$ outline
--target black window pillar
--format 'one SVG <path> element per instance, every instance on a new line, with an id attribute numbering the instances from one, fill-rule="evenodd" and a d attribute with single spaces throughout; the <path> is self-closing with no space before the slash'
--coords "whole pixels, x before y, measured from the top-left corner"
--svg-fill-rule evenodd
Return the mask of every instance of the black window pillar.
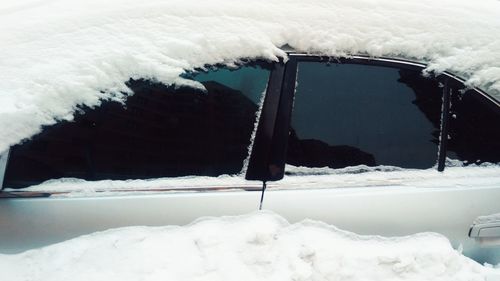
<path id="1" fill-rule="evenodd" d="M 443 172 L 445 167 L 446 155 L 448 136 L 448 129 L 450 105 L 450 98 L 452 89 L 449 86 L 448 79 L 446 79 L 443 89 L 443 98 L 441 114 L 440 135 L 439 141 L 438 164 L 438 171 Z"/>

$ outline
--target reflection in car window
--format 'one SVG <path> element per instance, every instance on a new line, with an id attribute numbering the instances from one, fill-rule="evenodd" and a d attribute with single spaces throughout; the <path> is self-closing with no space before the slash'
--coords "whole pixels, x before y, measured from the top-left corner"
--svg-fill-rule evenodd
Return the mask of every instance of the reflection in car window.
<path id="1" fill-rule="evenodd" d="M 476 91 L 474 90 L 468 90 L 466 91 L 454 91 L 451 98 L 449 138 L 448 142 L 447 157 L 464 162 L 466 164 L 489 162 L 490 163 L 500 163 L 500 110 L 498 106 Z"/>
<path id="2" fill-rule="evenodd" d="M 438 148 L 440 113 L 442 100 L 442 90 L 436 81 L 422 77 L 421 71 L 369 65 L 343 64 L 329 64 L 318 62 L 299 62 L 296 91 L 287 156 L 287 163 L 295 166 L 340 168 L 364 164 L 369 166 L 388 165 L 409 168 L 429 168 L 436 164 Z"/>
<path id="3" fill-rule="evenodd" d="M 31 140 L 11 148 L 11 153 L 5 177 L 4 187 L 17 188 L 37 184 L 49 179 L 68 177 L 90 180 L 113 179 L 136 179 L 193 175 L 214 176 L 239 173 L 247 156 L 259 102 L 266 87 L 270 71 L 262 66 L 245 66 L 236 70 L 222 69 L 191 75 L 193 79 L 202 83 L 207 91 L 188 87 L 168 86 L 155 82 L 143 80 L 130 81 L 129 86 L 134 92 L 123 105 L 115 102 L 106 102 L 97 109 L 85 109 L 85 114 L 78 114 L 73 122 L 64 122 L 47 128 Z"/>

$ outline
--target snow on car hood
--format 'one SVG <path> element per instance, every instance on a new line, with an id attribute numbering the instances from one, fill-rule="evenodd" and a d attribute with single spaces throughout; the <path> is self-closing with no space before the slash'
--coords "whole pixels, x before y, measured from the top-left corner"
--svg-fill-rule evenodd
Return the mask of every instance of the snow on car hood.
<path id="1" fill-rule="evenodd" d="M 307 220 L 291 225 L 283 218 L 271 212 L 257 212 L 243 216 L 200 219 L 188 226 L 142 227 L 131 227 L 109 230 L 79 237 L 68 241 L 15 255 L 0 255 L 0 271 L 3 279 L 11 281 L 22 280 L 52 281 L 65 280 L 118 280 L 122 281 L 133 280 L 198 280 L 203 281 L 218 280 L 258 280 L 262 281 L 317 280 L 371 280 L 375 281 L 402 280 L 479 281 L 495 274 L 496 269 L 484 267 L 454 250 L 445 236 L 434 233 L 422 233 L 410 236 L 388 238 L 377 236 L 360 236 L 317 221 Z"/>
<path id="2" fill-rule="evenodd" d="M 286 55 L 279 47 L 287 44 L 296 50 L 331 55 L 361 54 L 409 58 L 429 63 L 429 70 L 443 71 L 449 70 L 464 76 L 469 84 L 481 87 L 498 98 L 500 93 L 500 2 L 496 0 L 467 1 L 461 0 L 413 0 L 409 1 L 389 0 L 310 0 L 250 0 L 151 0 L 147 1 L 125 0 L 19 0 L 4 0 L 0 6 L 0 152 L 40 131 L 42 125 L 50 125 L 62 119 L 71 120 L 78 105 L 97 106 L 104 100 L 121 100 L 130 92 L 124 83 L 131 78 L 144 78 L 157 80 L 167 84 L 183 82 L 178 76 L 185 71 L 208 64 L 223 63 L 230 64 L 242 58 L 260 58 L 275 60 Z"/>

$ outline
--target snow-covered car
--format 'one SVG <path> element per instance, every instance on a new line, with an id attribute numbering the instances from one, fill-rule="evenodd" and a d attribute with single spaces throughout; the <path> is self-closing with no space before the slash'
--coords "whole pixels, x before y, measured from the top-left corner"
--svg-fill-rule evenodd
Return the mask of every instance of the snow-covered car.
<path id="1" fill-rule="evenodd" d="M 264 208 L 275 211 L 294 221 L 304 218 L 320 219 L 359 233 L 395 236 L 430 230 L 444 234 L 454 243 L 463 245 L 465 253 L 481 261 L 494 263 L 499 257 L 499 225 L 479 225 L 474 230 L 476 241 L 468 237 L 470 226 L 476 217 L 500 212 L 498 201 L 500 197 L 499 170 L 500 154 L 500 107 L 497 101 L 478 89 L 469 89 L 456 77 L 446 73 L 436 76 L 422 77 L 423 64 L 401 60 L 363 57 L 335 58 L 289 52 L 286 64 L 252 60 L 233 67 L 214 67 L 184 76 L 201 84 L 179 87 L 143 80 L 131 80 L 128 85 L 134 92 L 124 105 L 111 102 L 94 109 L 85 109 L 72 120 L 49 127 L 30 140 L 14 146 L 5 154 L 2 168 L 4 193 L 0 202 L 1 230 L 4 250 L 17 251 L 112 227 L 135 225 L 185 224 L 200 216 L 242 214 L 257 209 L 262 182 L 283 181 L 272 184 L 263 201 Z M 492 241 L 493 246 L 482 248 L 480 244 Z"/>
<path id="2" fill-rule="evenodd" d="M 203 216 L 245 215 L 261 208 L 277 213 L 292 223 L 308 219 L 319 220 L 362 235 L 401 236 L 424 232 L 437 232 L 449 239 L 453 247 L 480 263 L 500 264 L 500 42 L 495 35 L 500 33 L 500 1 L 487 0 L 480 5 L 463 1 L 362 1 L 249 1 L 236 4 L 220 0 L 198 1 L 155 1 L 151 4 L 117 1 L 77 1 L 77 10 L 62 1 L 0 9 L 0 48 L 0 106 L 0 254 L 18 253 L 98 231 L 127 226 L 185 225 Z M 308 262 L 311 255 L 299 251 Z"/>

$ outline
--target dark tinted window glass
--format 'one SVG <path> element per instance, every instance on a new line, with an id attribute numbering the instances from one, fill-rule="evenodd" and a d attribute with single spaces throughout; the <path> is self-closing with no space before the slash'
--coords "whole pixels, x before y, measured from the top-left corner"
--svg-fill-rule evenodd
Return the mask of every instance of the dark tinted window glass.
<path id="1" fill-rule="evenodd" d="M 146 80 L 132 81 L 128 84 L 135 94 L 128 98 L 125 105 L 113 102 L 107 102 L 97 109 L 84 109 L 85 113 L 77 115 L 73 122 L 65 122 L 49 127 L 29 141 L 11 148 L 11 153 L 4 186 L 17 188 L 34 184 L 50 179 L 65 177 L 81 178 L 89 180 L 112 179 L 132 179 L 194 175 L 213 176 L 239 173 L 247 156 L 259 102 L 267 84 L 269 70 L 259 66 L 253 67 L 247 66 L 236 70 L 221 69 L 193 75 L 193 79 L 202 83 L 206 91 L 189 87 L 181 87 L 167 86 Z"/>
<path id="2" fill-rule="evenodd" d="M 452 95 L 450 111 L 451 113 L 447 157 L 460 160 L 466 163 L 480 163 L 485 162 L 496 163 L 500 163 L 500 107 L 477 92 L 472 89 L 463 93 L 459 91 L 454 91 Z"/>
<path id="3" fill-rule="evenodd" d="M 296 90 L 287 158 L 287 163 L 298 166 L 339 168 L 364 164 L 369 166 L 388 165 L 412 168 L 427 168 L 436 165 L 442 90 L 435 81 L 422 77 L 420 71 L 368 65 L 344 64 L 336 64 L 330 65 L 318 62 L 299 62 Z"/>

